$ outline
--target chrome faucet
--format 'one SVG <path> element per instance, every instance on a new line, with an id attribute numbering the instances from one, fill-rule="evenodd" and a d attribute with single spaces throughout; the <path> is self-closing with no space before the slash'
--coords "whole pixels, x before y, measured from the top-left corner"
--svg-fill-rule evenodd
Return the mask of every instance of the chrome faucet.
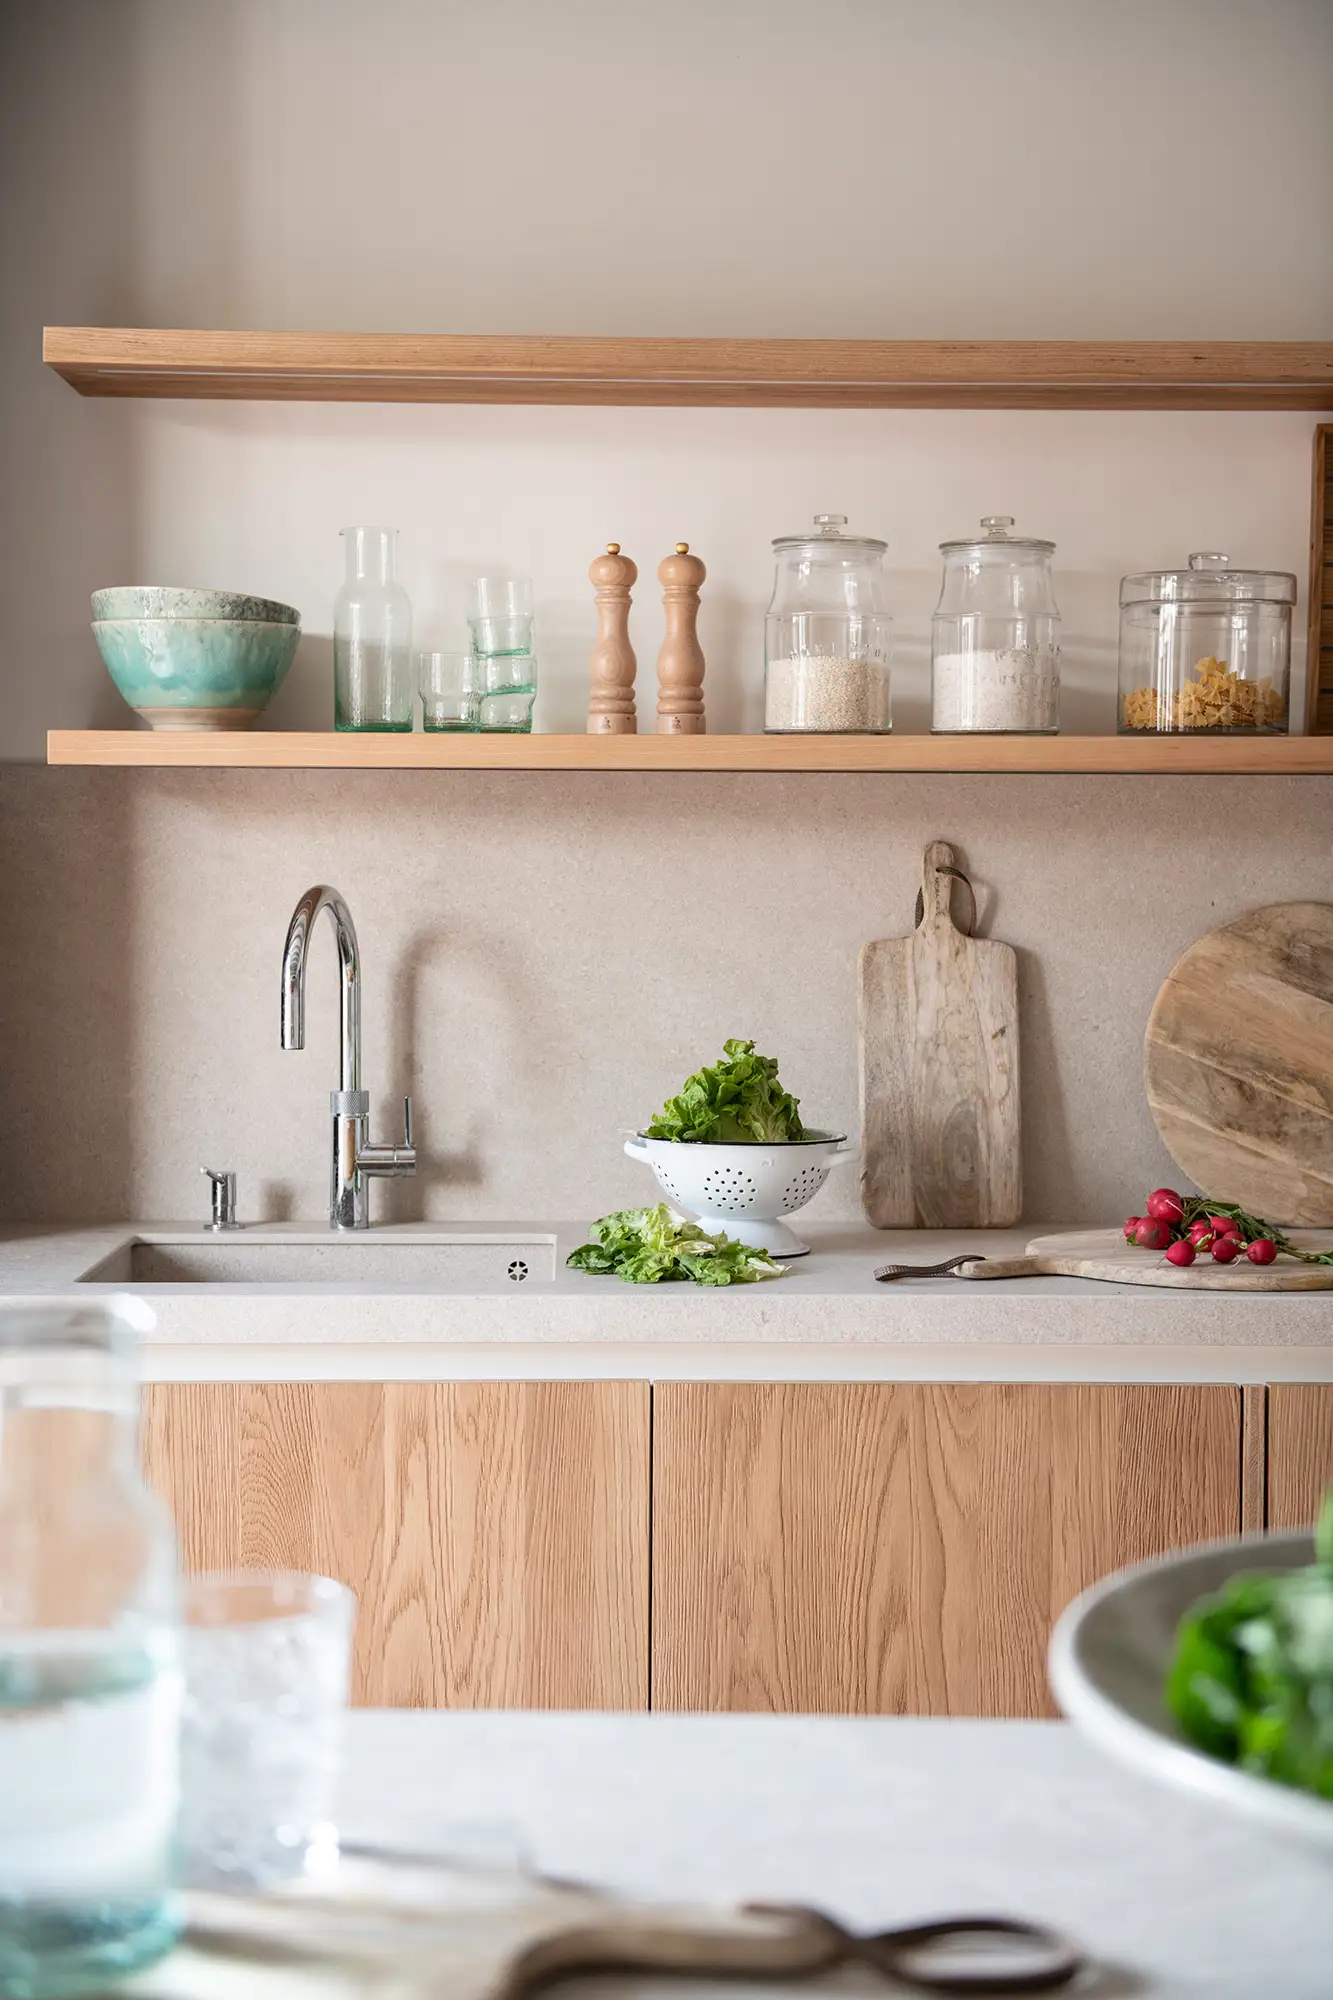
<path id="1" fill-rule="evenodd" d="M 331 1094 L 332 1138 L 330 1193 L 330 1225 L 339 1231 L 369 1227 L 369 1176 L 408 1176 L 416 1171 L 416 1154 L 412 1141 L 411 1098 L 404 1098 L 404 1140 L 401 1146 L 372 1145 L 369 1141 L 369 1093 L 361 1089 L 360 962 L 356 932 L 348 906 L 337 890 L 318 884 L 302 895 L 291 918 L 283 954 L 281 1002 L 281 1046 L 290 1051 L 304 1048 L 306 966 L 310 934 L 321 911 L 327 911 L 334 930 L 340 970 L 340 1086 Z"/>

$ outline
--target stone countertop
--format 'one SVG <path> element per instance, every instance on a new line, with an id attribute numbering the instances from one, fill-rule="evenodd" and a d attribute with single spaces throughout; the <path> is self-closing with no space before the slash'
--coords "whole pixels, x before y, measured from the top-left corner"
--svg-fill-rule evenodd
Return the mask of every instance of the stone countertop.
<path id="1" fill-rule="evenodd" d="M 1050 1277 L 977 1284 L 951 1278 L 876 1284 L 872 1271 L 886 1261 L 933 1261 L 965 1252 L 1012 1256 L 1051 1224 L 996 1231 L 878 1232 L 861 1225 L 807 1223 L 811 1252 L 774 1280 L 714 1290 L 690 1285 L 637 1286 L 564 1268 L 567 1253 L 587 1235 L 583 1223 L 528 1222 L 386 1225 L 349 1244 L 317 1224 L 254 1224 L 226 1241 L 248 1247 L 315 1246 L 337 1258 L 373 1247 L 382 1268 L 384 1252 L 450 1242 L 496 1248 L 496 1275 L 466 1282 L 315 1280 L 243 1283 L 88 1282 L 85 1274 L 127 1258 L 136 1240 L 214 1249 L 221 1240 L 190 1224 L 11 1227 L 0 1232 L 0 1301 L 54 1294 L 88 1299 L 131 1288 L 153 1304 L 159 1325 L 145 1340 L 146 1374 L 172 1380 L 215 1372 L 197 1357 L 211 1352 L 219 1373 L 282 1376 L 593 1375 L 812 1378 L 1333 1380 L 1333 1293 L 1263 1295 L 1168 1290 Z M 525 1240 L 553 1262 L 554 1276 L 509 1282 L 497 1246 Z"/>
<path id="2" fill-rule="evenodd" d="M 1107 1762 L 1065 1723 L 793 1716 L 496 1712 L 362 1711 L 350 1715 L 337 1821 L 343 1840 L 490 1868 L 520 1866 L 656 1901 L 730 1908 L 751 1900 L 815 1906 L 863 1934 L 957 1915 L 1005 1915 L 1043 1924 L 1067 1936 L 1088 1961 L 1070 1993 L 1101 2000 L 1327 2000 L 1333 1956 L 1333 1907 L 1327 1858 Z M 886 2000 L 909 1989 L 867 1969 L 850 1967 L 815 1981 L 670 1980 L 627 1974 L 560 1983 L 567 2000 L 729 2000 L 752 1994 L 832 2000 Z M 308 1981 L 293 1968 L 227 1967 L 215 1958 L 193 1977 L 187 1954 L 173 1954 L 126 1985 L 139 2000 L 231 2000 L 345 1989 L 344 1981 Z"/>
<path id="3" fill-rule="evenodd" d="M 1076 1939 L 1098 1969 L 1078 1991 L 1166 2000 L 1326 2000 L 1333 1963 L 1333 1904 L 1327 1860 L 1110 1763 L 1063 1723 L 732 1716 L 364 1712 L 351 1716 L 341 1822 L 347 1838 L 439 1852 L 492 1832 L 517 1841 L 537 1868 L 649 1896 L 731 1903 L 751 1899 L 812 1903 L 867 1931 L 957 1913 L 1010 1913 L 1052 1925 Z M 648 1991 L 700 1994 L 700 1987 L 621 1979 L 581 1989 L 608 1997 Z M 845 1973 L 814 1991 L 886 1995 L 889 1986 L 872 1975 Z"/>

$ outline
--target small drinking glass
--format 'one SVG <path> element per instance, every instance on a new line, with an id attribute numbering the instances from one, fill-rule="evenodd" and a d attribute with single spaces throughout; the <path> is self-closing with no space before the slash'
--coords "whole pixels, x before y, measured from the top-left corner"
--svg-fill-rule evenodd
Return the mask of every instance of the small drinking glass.
<path id="1" fill-rule="evenodd" d="M 531 579 L 480 577 L 470 585 L 469 621 L 474 652 L 483 657 L 526 654 L 531 652 L 534 638 Z"/>
<path id="2" fill-rule="evenodd" d="M 422 703 L 424 728 L 428 731 L 471 731 L 477 729 L 481 663 L 470 653 L 423 652 L 418 654 L 418 683 Z"/>
<path id="3" fill-rule="evenodd" d="M 187 1887 L 243 1891 L 330 1867 L 337 1859 L 337 1837 L 331 1814 L 340 1764 L 355 1609 L 354 1593 L 330 1578 L 288 1572 L 237 1571 L 185 1578 L 184 1660 L 186 1689 L 182 1743 L 181 1861 Z"/>
<path id="4" fill-rule="evenodd" d="M 477 728 L 485 732 L 530 733 L 538 678 L 538 661 L 533 653 L 517 655 L 496 655 L 477 660 L 479 697 Z"/>

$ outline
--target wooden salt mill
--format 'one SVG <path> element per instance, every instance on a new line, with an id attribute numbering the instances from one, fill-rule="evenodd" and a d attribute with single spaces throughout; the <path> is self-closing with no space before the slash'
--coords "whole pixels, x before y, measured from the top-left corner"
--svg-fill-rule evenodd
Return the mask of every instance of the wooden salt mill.
<path id="1" fill-rule="evenodd" d="M 657 662 L 658 683 L 657 732 L 669 734 L 698 734 L 706 731 L 702 686 L 706 663 L 695 631 L 699 608 L 699 588 L 707 575 L 703 561 L 689 554 L 688 543 L 679 542 L 674 554 L 662 560 L 657 572 L 664 589 L 665 634 Z"/>
<path id="2" fill-rule="evenodd" d="M 598 636 L 590 658 L 590 693 L 587 716 L 587 733 L 624 734 L 637 732 L 634 686 L 637 662 L 628 634 L 630 591 L 638 576 L 636 563 L 620 553 L 620 544 L 609 542 L 605 554 L 594 559 L 588 573 L 594 586 Z"/>

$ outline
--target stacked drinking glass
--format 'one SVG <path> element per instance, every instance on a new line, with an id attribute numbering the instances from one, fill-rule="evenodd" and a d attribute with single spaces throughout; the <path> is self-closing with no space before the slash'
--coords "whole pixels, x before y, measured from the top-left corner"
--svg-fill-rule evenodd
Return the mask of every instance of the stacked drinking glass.
<path id="1" fill-rule="evenodd" d="M 471 632 L 477 719 L 475 725 L 479 730 L 518 733 L 530 733 L 537 683 L 537 660 L 534 648 L 534 625 L 531 580 L 481 576 L 471 586 L 469 623 Z"/>

